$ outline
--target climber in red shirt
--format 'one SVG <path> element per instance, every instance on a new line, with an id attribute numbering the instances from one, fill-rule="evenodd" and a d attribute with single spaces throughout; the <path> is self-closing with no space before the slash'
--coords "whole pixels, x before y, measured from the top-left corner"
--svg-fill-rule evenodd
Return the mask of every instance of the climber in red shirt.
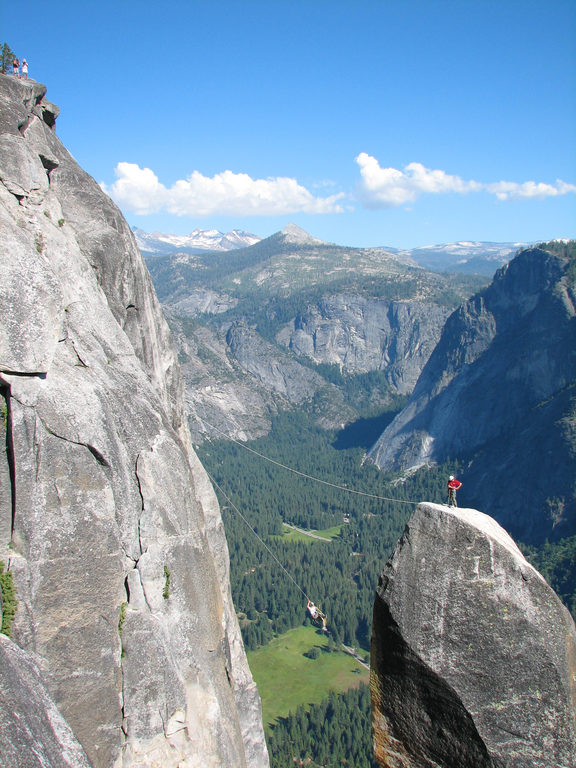
<path id="1" fill-rule="evenodd" d="M 455 507 L 457 506 L 456 497 L 456 491 L 460 489 L 463 484 L 452 475 L 450 475 L 449 480 L 447 485 L 448 491 L 448 505 Z"/>

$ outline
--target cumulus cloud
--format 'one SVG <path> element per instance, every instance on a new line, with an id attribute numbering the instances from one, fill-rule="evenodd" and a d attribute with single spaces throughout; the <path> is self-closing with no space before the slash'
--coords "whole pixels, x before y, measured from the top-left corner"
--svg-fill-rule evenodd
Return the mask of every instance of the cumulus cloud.
<path id="1" fill-rule="evenodd" d="M 178 215 L 198 217 L 216 215 L 255 216 L 281 215 L 301 212 L 315 214 L 342 212 L 343 208 L 338 202 L 345 196 L 341 193 L 325 197 L 316 197 L 293 178 L 282 177 L 263 179 L 253 179 L 248 175 L 227 170 L 212 177 L 206 177 L 196 170 L 186 179 L 176 181 L 170 188 L 163 185 L 153 171 L 128 162 L 119 162 L 115 170 L 117 180 L 109 187 L 102 185 L 106 192 L 121 206 L 141 215 L 163 211 Z"/>
<path id="2" fill-rule="evenodd" d="M 487 184 L 485 188 L 499 199 L 504 200 L 512 198 L 539 198 L 552 197 L 566 194 L 572 192 L 576 192 L 576 186 L 564 182 L 558 178 L 555 185 L 530 181 L 522 183 L 507 182 L 503 181 L 491 184 Z"/>
<path id="3" fill-rule="evenodd" d="M 555 185 L 530 181 L 525 183 L 501 182 L 486 184 L 471 180 L 464 180 L 458 176 L 451 175 L 441 170 L 432 170 L 419 163 L 414 162 L 409 164 L 402 170 L 391 168 L 382 168 L 377 159 L 363 152 L 356 157 L 356 161 L 359 166 L 362 179 L 359 188 L 359 195 L 362 202 L 367 208 L 378 208 L 395 207 L 411 203 L 423 194 L 443 194 L 450 193 L 463 194 L 483 190 L 495 195 L 502 200 L 513 198 L 541 198 L 561 195 L 576 191 L 576 186 L 557 180 Z"/>
<path id="4" fill-rule="evenodd" d="M 355 160 L 361 169 L 362 183 L 360 189 L 361 199 L 367 207 L 394 207 L 413 202 L 422 194 L 437 194 L 453 192 L 464 193 L 479 189 L 481 185 L 476 182 L 469 182 L 440 170 L 431 170 L 419 163 L 413 162 L 406 166 L 404 171 L 393 168 L 382 168 L 376 159 L 366 153 L 360 153 Z"/>

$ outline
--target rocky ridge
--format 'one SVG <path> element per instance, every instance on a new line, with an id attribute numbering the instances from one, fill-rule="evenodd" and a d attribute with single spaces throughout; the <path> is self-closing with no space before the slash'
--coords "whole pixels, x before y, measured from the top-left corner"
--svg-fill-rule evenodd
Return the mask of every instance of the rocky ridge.
<path id="1" fill-rule="evenodd" d="M 554 535 L 572 535 L 576 530 L 576 510 L 572 479 L 574 475 L 574 388 L 576 381 L 576 295 L 568 257 L 534 247 L 523 252 L 497 273 L 492 284 L 456 310 L 446 322 L 439 342 L 423 370 L 408 404 L 381 436 L 367 456 L 383 470 L 402 471 L 456 457 L 466 462 L 464 493 L 468 503 L 485 508 L 518 539 L 537 542 Z"/>
<path id="2" fill-rule="evenodd" d="M 11 640 L 2 640 L 11 661 L 9 686 L 25 691 L 36 671 L 47 694 L 15 714 L 2 710 L 2 733 L 20 731 L 28 735 L 16 757 L 4 749 L 1 763 L 6 768 L 23 764 L 48 766 L 83 765 L 82 750 L 92 768 L 119 766 L 267 766 L 258 695 L 249 672 L 230 595 L 227 550 L 216 496 L 193 450 L 185 417 L 180 374 L 170 334 L 133 236 L 122 215 L 94 181 L 75 162 L 54 134 L 58 109 L 45 99 L 45 86 L 0 76 L 0 219 L 3 235 L 0 250 L 0 392 L 3 402 L 0 513 L 0 557 L 14 574 L 19 604 Z M 41 709 L 51 722 L 64 718 L 58 729 L 62 752 L 52 751 L 41 760 L 35 754 L 34 718 Z M 0 678 L 8 675 L 8 665 L 1 665 Z"/>
<path id="3" fill-rule="evenodd" d="M 284 230 L 248 248 L 231 252 L 222 258 L 217 254 L 187 257 L 179 254 L 147 262 L 178 343 L 191 411 L 191 425 L 196 442 L 207 436 L 252 439 L 268 432 L 274 412 L 296 407 L 313 410 L 322 426 L 336 429 L 357 418 L 363 406 L 373 412 L 396 396 L 410 393 L 439 336 L 444 321 L 467 285 L 421 270 L 410 260 L 379 249 L 344 248 L 318 240 L 292 224 Z M 372 372 L 379 374 L 379 388 L 373 387 L 369 403 L 350 402 L 332 373 L 317 368 L 332 365 L 346 381 Z M 248 409 L 243 408 L 236 395 L 240 390 L 251 403 Z"/>
<path id="4" fill-rule="evenodd" d="M 456 509 L 434 504 L 420 504 L 381 577 L 374 605 L 371 666 L 374 747 L 378 763 L 385 768 L 433 768 L 444 766 L 463 768 L 568 768 L 576 763 L 576 628 L 569 613 L 539 573 L 524 558 L 513 541 L 494 519 L 473 509 Z"/>

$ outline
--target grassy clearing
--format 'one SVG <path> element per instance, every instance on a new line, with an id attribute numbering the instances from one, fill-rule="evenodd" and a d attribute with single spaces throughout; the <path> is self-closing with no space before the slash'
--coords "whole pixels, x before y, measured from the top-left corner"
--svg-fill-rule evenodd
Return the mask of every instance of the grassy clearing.
<path id="1" fill-rule="evenodd" d="M 286 716 L 298 706 L 317 703 L 326 697 L 329 691 L 341 692 L 368 682 L 369 671 L 355 659 L 344 652 L 322 652 L 318 658 L 313 660 L 303 655 L 314 647 L 325 648 L 328 641 L 325 635 L 310 626 L 301 626 L 274 639 L 269 645 L 248 653 L 248 661 L 262 700 L 264 722 L 267 727 L 278 718 Z"/>
<path id="2" fill-rule="evenodd" d="M 284 534 L 283 538 L 287 541 L 303 541 L 306 543 L 312 543 L 320 540 L 308 535 L 305 533 L 291 528 L 284 524 L 283 525 Z M 308 532 L 324 539 L 334 539 L 340 535 L 342 525 L 338 525 L 327 529 L 321 530 L 312 530 Z"/>

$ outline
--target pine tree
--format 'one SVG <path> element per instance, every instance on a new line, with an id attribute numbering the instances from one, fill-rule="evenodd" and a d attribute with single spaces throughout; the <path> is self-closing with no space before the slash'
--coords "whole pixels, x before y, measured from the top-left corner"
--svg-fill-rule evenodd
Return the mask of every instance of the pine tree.
<path id="1" fill-rule="evenodd" d="M 1 48 L 1 59 L 0 70 L 2 74 L 6 74 L 10 69 L 12 65 L 13 60 L 16 56 L 8 44 L 4 42 Z"/>

